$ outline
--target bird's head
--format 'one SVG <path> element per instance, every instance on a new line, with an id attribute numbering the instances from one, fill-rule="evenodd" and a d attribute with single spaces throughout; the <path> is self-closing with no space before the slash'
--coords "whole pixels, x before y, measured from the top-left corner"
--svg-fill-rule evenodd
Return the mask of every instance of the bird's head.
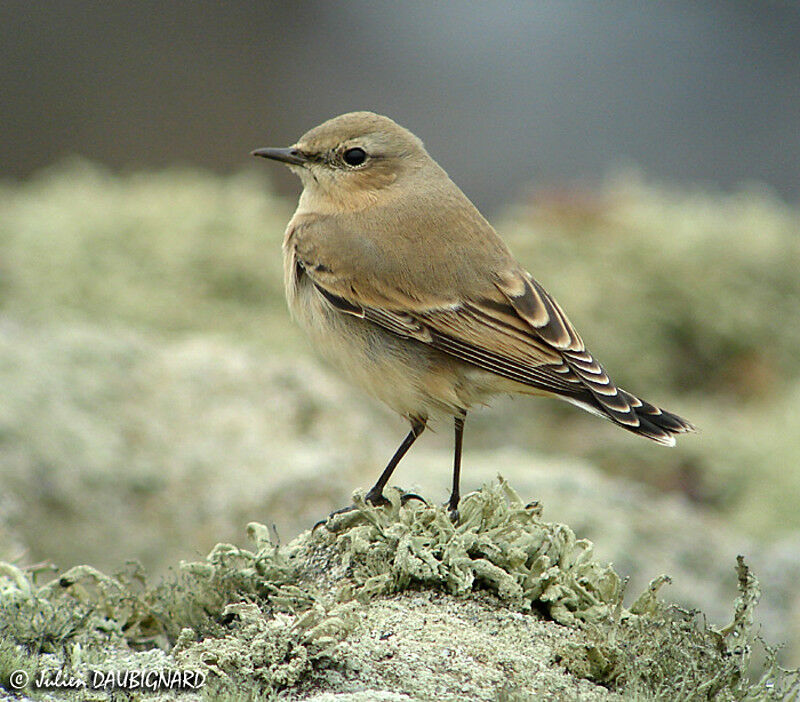
<path id="1" fill-rule="evenodd" d="M 293 145 L 287 148 L 263 148 L 253 151 L 252 155 L 281 161 L 300 177 L 306 191 L 313 197 L 345 202 L 350 201 L 375 200 L 389 187 L 401 182 L 432 162 L 420 139 L 387 117 L 370 112 L 351 112 L 331 119 L 307 132 Z"/>

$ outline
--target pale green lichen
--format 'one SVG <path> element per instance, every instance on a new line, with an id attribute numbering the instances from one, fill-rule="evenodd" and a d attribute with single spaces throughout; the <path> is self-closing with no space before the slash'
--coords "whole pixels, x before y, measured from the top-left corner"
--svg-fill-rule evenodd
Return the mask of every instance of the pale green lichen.
<path id="1" fill-rule="evenodd" d="M 615 570 L 592 559 L 592 544 L 577 538 L 567 526 L 543 521 L 536 506 L 524 504 L 503 479 L 463 499 L 460 524 L 454 525 L 443 507 L 400 505 L 400 492 L 389 490 L 390 508 L 368 507 L 358 493 L 354 510 L 337 515 L 283 547 L 274 544 L 264 525 L 249 525 L 254 551 L 220 543 L 202 563 L 183 563 L 173 577 L 151 588 L 138 569 L 114 578 L 82 565 L 41 587 L 22 569 L 5 563 L 0 569 L 0 683 L 7 687 L 9 673 L 16 668 L 79 671 L 88 664 L 105 670 L 162 666 L 203 670 L 209 675 L 203 697 L 214 700 L 267 699 L 276 694 L 304 700 L 324 691 L 353 695 L 406 691 L 410 699 L 526 699 L 663 699 L 768 700 L 791 699 L 800 689 L 798 672 L 786 673 L 776 668 L 773 651 L 755 683 L 748 678 L 758 584 L 741 559 L 738 565 L 740 594 L 731 625 L 713 632 L 697 616 L 666 605 L 657 596 L 666 579 L 658 577 L 629 610 L 622 606 L 622 588 Z M 70 699 L 93 699 L 76 690 Z"/>
<path id="2" fill-rule="evenodd" d="M 740 556 L 737 562 L 739 591 L 732 623 L 718 632 L 705 625 L 700 614 L 669 606 L 657 598 L 658 589 L 667 581 L 663 576 L 655 580 L 629 611 L 622 611 L 620 620 L 610 630 L 597 627 L 586 629 L 590 644 L 578 645 L 570 643 L 558 654 L 563 665 L 574 674 L 623 691 L 635 699 L 680 700 L 789 700 L 800 692 L 800 678 L 797 671 L 786 674 L 776 664 L 774 650 L 766 649 L 767 657 L 760 680 L 754 683 L 748 677 L 752 648 L 756 640 L 753 633 L 753 610 L 760 594 L 758 583 Z"/>
<path id="3" fill-rule="evenodd" d="M 509 605 L 523 610 L 538 609 L 561 624 L 570 625 L 578 621 L 597 622 L 607 620 L 620 598 L 620 579 L 611 567 L 593 560 L 591 543 L 577 538 L 568 526 L 541 521 L 538 506 L 524 504 L 502 478 L 496 487 L 469 495 L 461 501 L 459 524 L 453 524 L 445 510 L 429 508 L 400 508 L 400 494 L 390 491 L 392 506 L 388 509 L 373 509 L 365 506 L 361 492 L 355 495 L 356 510 L 336 516 L 310 536 L 307 548 L 319 549 L 320 543 L 341 555 L 339 569 L 354 586 L 354 596 L 363 601 L 375 596 L 401 591 L 411 586 L 437 587 L 455 595 L 463 595 L 477 588 L 488 589 Z"/>

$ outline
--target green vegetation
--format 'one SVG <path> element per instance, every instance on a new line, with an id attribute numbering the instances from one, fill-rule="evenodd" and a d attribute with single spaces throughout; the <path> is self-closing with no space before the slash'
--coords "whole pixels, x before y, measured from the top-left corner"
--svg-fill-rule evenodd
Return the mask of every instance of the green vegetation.
<path id="1" fill-rule="evenodd" d="M 82 161 L 51 170 L 25 184 L 0 186 L 0 271 L 2 308 L 7 314 L 43 322 L 69 318 L 103 324 L 124 324 L 171 334 L 192 331 L 265 339 L 273 343 L 286 337 L 280 252 L 283 229 L 291 213 L 291 204 L 270 197 L 267 181 L 252 174 L 222 178 L 195 171 L 169 171 L 115 176 Z"/>
<path id="2" fill-rule="evenodd" d="M 591 543 L 577 539 L 568 526 L 545 522 L 502 481 L 464 498 L 461 524 L 452 525 L 444 508 L 400 506 L 400 492 L 391 490 L 392 508 L 371 508 L 357 494 L 355 510 L 335 517 L 284 547 L 273 544 L 264 525 L 250 524 L 251 551 L 219 543 L 203 562 L 182 564 L 177 575 L 155 587 L 148 586 L 140 570 L 113 578 L 83 565 L 40 587 L 29 574 L 6 563 L 0 573 L 1 634 L 4 644 L 0 654 L 0 681 L 6 686 L 9 673 L 18 668 L 62 670 L 78 678 L 87 670 L 164 667 L 202 670 L 209 677 L 205 695 L 218 699 L 254 698 L 276 692 L 306 694 L 316 689 L 350 692 L 356 680 L 363 690 L 394 690 L 397 672 L 409 665 L 429 665 L 430 650 L 421 643 L 393 647 L 390 657 L 383 642 L 393 634 L 384 604 L 421 590 L 437 593 L 447 602 L 488 603 L 487 594 L 506 610 L 520 613 L 511 633 L 523 638 L 529 628 L 543 627 L 556 646 L 543 659 L 509 673 L 505 688 L 529 695 L 541 681 L 573 676 L 572 696 L 585 680 L 600 700 L 615 692 L 628 699 L 786 700 L 800 689 L 800 676 L 777 669 L 772 652 L 759 680 L 750 681 L 747 668 L 754 643 L 753 609 L 758 599 L 758 585 L 741 559 L 738 565 L 740 592 L 732 623 L 717 633 L 689 614 L 666 606 L 656 595 L 666 578 L 658 578 L 629 610 L 624 608 L 618 574 L 593 559 Z M 462 679 L 458 690 L 472 700 L 488 698 L 479 674 L 482 667 L 495 669 L 497 651 L 488 646 L 483 660 L 474 660 L 475 677 Z M 401 686 L 416 698 L 431 698 L 435 692 L 408 678 Z M 437 648 L 459 642 L 459 630 L 443 630 Z M 491 610 L 483 610 L 484 624 L 493 624 Z M 90 699 L 83 689 L 70 699 Z M 163 653 L 148 659 L 150 648 Z M 433 671 L 446 679 L 449 671 Z"/>

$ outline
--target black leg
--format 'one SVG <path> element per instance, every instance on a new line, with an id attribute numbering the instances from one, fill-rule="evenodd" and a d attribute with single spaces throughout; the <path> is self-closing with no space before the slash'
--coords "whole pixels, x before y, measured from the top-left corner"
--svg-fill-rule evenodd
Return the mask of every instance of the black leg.
<path id="1" fill-rule="evenodd" d="M 451 494 L 448 503 L 448 510 L 452 521 L 457 522 L 459 518 L 458 510 L 458 506 L 460 499 L 460 478 L 462 447 L 464 426 L 466 415 L 466 411 L 462 410 L 460 414 L 454 417 L 455 440 L 454 451 L 453 481 Z"/>
<path id="2" fill-rule="evenodd" d="M 366 501 L 375 506 L 384 505 L 388 504 L 388 500 L 383 496 L 383 490 L 396 467 L 400 461 L 415 441 L 425 429 L 427 423 L 423 420 L 415 419 L 411 421 L 411 430 L 394 454 L 388 464 L 375 484 L 369 491 L 365 497 Z"/>

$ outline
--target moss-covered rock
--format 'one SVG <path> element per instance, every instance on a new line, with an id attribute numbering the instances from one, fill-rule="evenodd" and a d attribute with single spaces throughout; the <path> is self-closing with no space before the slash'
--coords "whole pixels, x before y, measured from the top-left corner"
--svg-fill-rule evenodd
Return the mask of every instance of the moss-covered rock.
<path id="1" fill-rule="evenodd" d="M 728 700 L 788 699 L 800 689 L 798 674 L 778 671 L 771 652 L 761 678 L 751 683 L 748 667 L 753 643 L 753 613 L 759 587 L 741 558 L 738 565 L 740 594 L 731 625 L 716 632 L 692 614 L 666 605 L 657 596 L 666 578 L 657 578 L 629 609 L 623 607 L 621 581 L 612 568 L 593 559 L 591 543 L 576 538 L 568 526 L 542 521 L 535 505 L 525 505 L 503 480 L 463 498 L 460 523 L 454 526 L 443 507 L 400 505 L 400 492 L 390 491 L 391 507 L 373 509 L 356 494 L 354 510 L 337 515 L 285 546 L 277 546 L 264 525 L 249 525 L 253 551 L 219 544 L 203 562 L 182 564 L 174 577 L 150 588 L 138 570 L 113 578 L 87 567 L 76 567 L 41 587 L 32 575 L 7 564 L 0 574 L 1 618 L 0 680 L 8 690 L 13 670 L 25 670 L 31 677 L 44 669 L 85 680 L 91 671 L 174 669 L 199 672 L 206 684 L 201 694 L 212 699 L 259 699 L 271 695 L 289 699 L 400 699 L 705 699 Z M 49 694 L 77 699 L 101 699 L 109 691 L 84 689 Z"/>
<path id="2" fill-rule="evenodd" d="M 480 587 L 493 593 L 510 608 L 521 611 L 539 610 L 558 623 L 597 622 L 609 619 L 620 598 L 620 579 L 610 566 L 601 566 L 593 557 L 591 543 L 578 539 L 567 526 L 541 521 L 538 504 L 525 505 L 502 479 L 495 489 L 485 489 L 462 500 L 459 523 L 455 526 L 442 508 L 401 509 L 399 495 L 395 490 L 391 508 L 376 510 L 366 506 L 360 493 L 355 494 L 355 510 L 332 517 L 323 529 L 316 529 L 306 546 L 315 554 L 307 562 L 317 562 L 321 539 L 333 559 L 320 570 L 320 575 L 352 583 L 352 597 L 361 601 L 407 589 L 412 586 L 425 586 L 462 596 Z"/>

